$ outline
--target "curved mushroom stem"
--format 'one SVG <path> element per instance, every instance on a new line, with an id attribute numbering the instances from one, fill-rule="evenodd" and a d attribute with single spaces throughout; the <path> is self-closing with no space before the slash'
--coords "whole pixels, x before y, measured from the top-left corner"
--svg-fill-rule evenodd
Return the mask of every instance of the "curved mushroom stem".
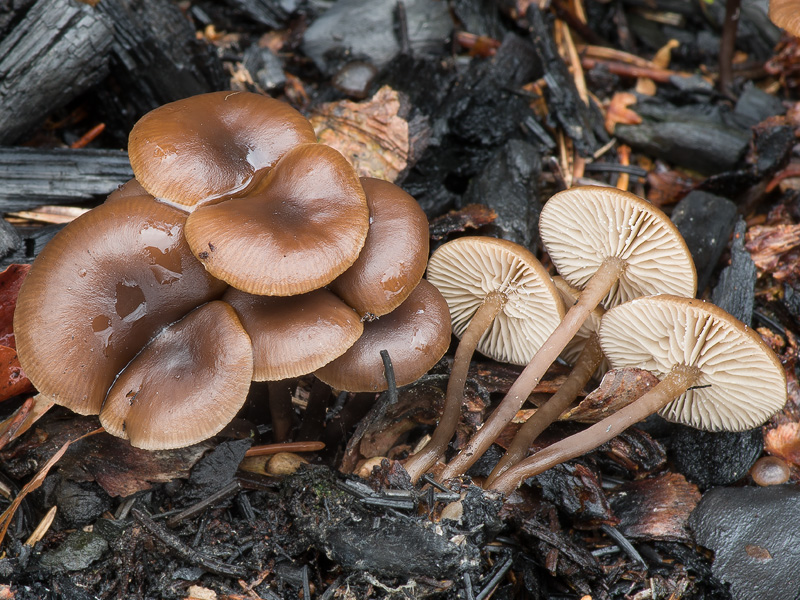
<path id="1" fill-rule="evenodd" d="M 578 433 L 558 441 L 509 469 L 497 478 L 489 488 L 510 495 L 525 479 L 539 474 L 556 465 L 589 452 L 618 435 L 627 428 L 661 409 L 696 383 L 701 375 L 700 368 L 693 366 L 677 365 L 651 390 L 610 416 Z"/>
<path id="2" fill-rule="evenodd" d="M 596 333 L 592 333 L 586 342 L 570 374 L 555 394 L 550 397 L 522 426 L 514 438 L 506 453 L 497 464 L 485 482 L 485 486 L 489 486 L 504 472 L 516 464 L 526 456 L 533 441 L 568 408 L 590 379 L 602 360 L 603 356 L 598 337 Z"/>
<path id="3" fill-rule="evenodd" d="M 626 266 L 625 261 L 617 257 L 609 257 L 604 260 L 584 288 L 579 299 L 569 310 L 560 324 L 550 335 L 511 387 L 497 408 L 478 432 L 472 437 L 464 448 L 448 464 L 441 476 L 442 481 L 463 474 L 489 447 L 515 415 L 547 370 L 588 317 L 618 281 Z"/>
<path id="4" fill-rule="evenodd" d="M 471 319 L 459 343 L 451 370 L 443 412 L 440 420 L 429 442 L 405 463 L 404 467 L 414 483 L 443 455 L 455 431 L 460 417 L 465 385 L 469 366 L 477 345 L 507 301 L 506 295 L 498 291 L 492 291 L 485 297 L 483 302 Z"/>

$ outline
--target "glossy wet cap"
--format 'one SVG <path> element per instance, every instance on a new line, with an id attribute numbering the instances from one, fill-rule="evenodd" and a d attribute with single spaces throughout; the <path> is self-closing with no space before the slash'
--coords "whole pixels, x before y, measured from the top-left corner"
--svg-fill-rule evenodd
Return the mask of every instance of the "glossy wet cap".
<path id="1" fill-rule="evenodd" d="M 135 177 L 150 194 L 189 210 L 199 203 L 241 190 L 249 183 L 256 171 L 273 166 L 281 156 L 298 144 L 316 142 L 316 136 L 309 122 L 298 112 L 287 104 L 263 95 L 246 92 L 221 91 L 194 96 L 164 105 L 144 115 L 134 126 L 129 137 L 128 152 Z"/>
<path id="2" fill-rule="evenodd" d="M 387 389 L 383 363 L 380 354 L 381 350 L 387 350 L 392 361 L 397 385 L 402 386 L 413 382 L 427 372 L 447 351 L 450 340 L 450 321 L 446 302 L 434 286 L 423 279 L 410 295 L 397 309 L 378 319 L 364 324 L 364 332 L 357 342 L 340 357 L 315 372 L 318 378 L 336 389 L 357 392 L 373 392 Z"/>
<path id="3" fill-rule="evenodd" d="M 429 251 L 429 231 L 427 218 L 415 199 L 397 186 L 387 181 L 371 178 L 360 178 L 366 196 L 370 217 L 370 224 L 365 243 L 355 263 L 329 285 L 330 289 L 351 306 L 362 316 L 380 316 L 392 311 L 405 300 L 424 275 Z"/>
<path id="4" fill-rule="evenodd" d="M 14 324 L 19 359 L 25 372 L 39 391 L 52 397 L 56 402 L 82 414 L 97 414 L 110 387 L 117 375 L 159 330 L 184 316 L 199 305 L 223 295 L 226 285 L 210 276 L 192 254 L 183 236 L 183 226 L 186 214 L 146 196 L 133 196 L 106 203 L 88 212 L 66 226 L 40 253 L 21 287 L 15 313 Z"/>
<path id="5" fill-rule="evenodd" d="M 469 236 L 450 241 L 437 249 L 429 260 L 427 278 L 445 297 L 450 311 L 454 334 L 460 338 L 486 296 L 494 290 L 505 294 L 507 302 L 477 346 L 481 353 L 498 361 L 521 365 L 526 365 L 564 316 L 564 308 L 559 293 L 547 272 L 529 250 L 512 242 L 483 236 Z"/>
<path id="6" fill-rule="evenodd" d="M 185 233 L 190 247 L 211 274 L 238 289 L 252 294 L 285 296 L 304 293 L 328 284 L 355 262 L 367 236 L 369 216 L 365 195 L 355 171 L 341 154 L 329 147 L 319 144 L 307 144 L 294 148 L 282 157 L 266 176 L 247 196 L 200 207 L 188 216 Z"/>
<path id="7" fill-rule="evenodd" d="M 101 425 L 110 433 L 129 440 L 133 446 L 150 450 L 167 449 L 187 446 L 201 441 L 217 433 L 234 418 L 246 399 L 253 370 L 253 354 L 250 341 L 232 307 L 225 302 L 213 301 L 198 308 L 179 321 L 162 330 L 133 360 L 121 373 L 111 389 L 100 414 Z"/>
<path id="8" fill-rule="evenodd" d="M 233 306 L 252 341 L 254 356 L 253 381 L 278 380 L 296 377 L 313 372 L 341 355 L 356 342 L 363 332 L 363 326 L 356 312 L 327 289 L 320 289 L 299 296 L 285 297 L 255 296 L 230 287 L 222 299 Z"/>
<path id="9" fill-rule="evenodd" d="M 636 367 L 647 369 L 661 378 L 676 365 L 696 366 L 701 370 L 700 379 L 692 388 L 670 403 L 658 413 L 668 420 L 711 431 L 743 431 L 762 424 L 783 407 L 787 399 L 786 378 L 779 360 L 757 333 L 714 305 L 703 301 L 666 295 L 639 298 L 609 310 L 603 318 L 599 333 L 603 350 L 613 368 Z"/>
<path id="10" fill-rule="evenodd" d="M 572 286 L 582 289 L 606 257 L 618 257 L 626 262 L 625 270 L 602 303 L 606 309 L 640 296 L 664 293 L 694 298 L 697 283 L 696 270 L 689 250 L 677 229 L 664 213 L 636 195 L 613 188 L 587 186 L 573 188 L 556 194 L 547 201 L 540 216 L 540 235 L 550 257 L 562 277 Z"/>

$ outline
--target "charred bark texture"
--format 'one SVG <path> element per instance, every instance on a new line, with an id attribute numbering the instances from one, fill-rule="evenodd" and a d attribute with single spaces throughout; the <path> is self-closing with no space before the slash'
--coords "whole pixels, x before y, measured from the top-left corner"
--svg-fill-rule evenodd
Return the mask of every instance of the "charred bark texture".
<path id="1" fill-rule="evenodd" d="M 106 76 L 107 70 L 107 51 L 110 46 L 112 29 L 109 20 L 93 7 L 73 0 L 38 0 L 0 43 L 0 144 L 12 143 L 40 122 L 55 109 L 64 105 Z"/>

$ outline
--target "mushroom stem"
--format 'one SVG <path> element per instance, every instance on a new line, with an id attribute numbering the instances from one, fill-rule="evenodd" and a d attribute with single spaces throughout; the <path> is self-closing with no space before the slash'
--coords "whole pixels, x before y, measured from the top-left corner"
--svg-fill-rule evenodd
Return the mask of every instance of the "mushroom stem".
<path id="1" fill-rule="evenodd" d="M 497 464 L 487 479 L 485 485 L 489 486 L 504 472 L 516 464 L 526 456 L 533 441 L 568 408 L 590 379 L 602 360 L 603 356 L 598 337 L 596 333 L 592 333 L 587 339 L 583 348 L 568 377 L 560 387 L 522 426 L 514 438 L 506 453 Z"/>
<path id="2" fill-rule="evenodd" d="M 276 443 L 284 442 L 288 440 L 293 421 L 292 401 L 292 397 L 294 378 L 289 380 L 271 381 L 268 384 L 268 399 L 273 431 L 273 438 Z"/>
<path id="3" fill-rule="evenodd" d="M 651 390 L 610 416 L 582 431 L 559 441 L 551 445 L 507 470 L 494 481 L 489 488 L 509 495 L 525 479 L 539 474 L 554 466 L 587 453 L 615 437 L 632 425 L 643 420 L 659 410 L 697 383 L 701 374 L 700 368 L 681 364 L 676 366 Z"/>
<path id="4" fill-rule="evenodd" d="M 595 273 L 586 284 L 578 300 L 569 310 L 559 325 L 551 334 L 513 384 L 497 408 L 482 427 L 469 441 L 447 466 L 441 476 L 442 481 L 463 474 L 476 461 L 480 458 L 516 414 L 544 374 L 587 319 L 591 311 L 595 309 L 618 281 L 626 266 L 626 262 L 618 257 L 612 256 L 603 260 Z"/>
<path id="5" fill-rule="evenodd" d="M 440 420 L 429 442 L 405 463 L 404 467 L 414 483 L 443 455 L 456 429 L 460 417 L 465 385 L 470 362 L 479 342 L 507 301 L 507 296 L 499 291 L 491 291 L 484 299 L 482 304 L 475 313 L 463 334 L 456 351 L 448 383 L 444 409 Z"/>

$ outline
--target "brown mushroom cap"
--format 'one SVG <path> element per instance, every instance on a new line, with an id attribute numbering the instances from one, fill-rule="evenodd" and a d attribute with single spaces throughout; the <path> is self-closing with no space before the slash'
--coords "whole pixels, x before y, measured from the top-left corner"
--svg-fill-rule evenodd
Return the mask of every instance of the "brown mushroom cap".
<path id="1" fill-rule="evenodd" d="M 133 446 L 151 450 L 184 447 L 201 441 L 217 433 L 232 420 L 246 399 L 253 370 L 253 354 L 250 341 L 232 307 L 225 302 L 213 301 L 198 308 L 179 321 L 162 330 L 130 363 L 120 374 L 111 389 L 100 413 L 100 422 L 109 433 L 129 440 Z"/>
<path id="2" fill-rule="evenodd" d="M 128 151 L 135 177 L 150 194 L 179 206 L 189 209 L 201 202 L 236 192 L 248 184 L 256 171 L 270 167 L 291 148 L 299 144 L 316 142 L 316 136 L 309 122 L 298 112 L 283 102 L 256 93 L 222 91 L 194 96 L 164 105 L 144 115 L 135 125 L 130 133 Z"/>
<path id="3" fill-rule="evenodd" d="M 81 414 L 97 414 L 109 388 L 120 371 L 160 329 L 182 317 L 197 306 L 220 296 L 227 286 L 209 275 L 191 253 L 183 236 L 183 224 L 187 214 L 145 196 L 123 198 L 97 207 L 69 224 L 42 250 L 20 290 L 14 321 L 18 353 L 24 371 L 40 392 L 50 396 L 57 402 Z"/>
<path id="4" fill-rule="evenodd" d="M 421 279 L 426 267 L 429 249 L 429 232 L 427 218 L 416 200 L 397 186 L 387 181 L 370 178 L 360 178 L 365 193 L 370 215 L 370 225 L 364 246 L 354 264 L 330 284 L 330 289 L 351 306 L 362 316 L 381 316 L 394 310 L 411 292 Z"/>
<path id="5" fill-rule="evenodd" d="M 658 413 L 668 420 L 711 431 L 742 431 L 762 424 L 785 404 L 787 397 L 785 374 L 776 356 L 754 331 L 714 305 L 698 300 L 662 295 L 637 299 L 609 310 L 603 318 L 599 333 L 603 350 L 614 369 L 630 366 L 647 369 L 662 378 L 677 365 L 700 368 L 699 382 L 664 408 Z"/>
<path id="6" fill-rule="evenodd" d="M 358 392 L 375 392 L 387 389 L 383 363 L 380 354 L 381 350 L 387 350 L 392 361 L 397 386 L 410 384 L 427 372 L 446 353 L 450 339 L 450 323 L 447 303 L 434 286 L 423 279 L 404 302 L 392 312 L 378 319 L 364 324 L 364 332 L 357 342 L 341 356 L 315 372 L 318 378 L 337 389 Z"/>
<path id="7" fill-rule="evenodd" d="M 480 236 L 469 236 L 450 241 L 437 249 L 429 260 L 427 278 L 444 296 L 449 306 L 454 334 L 460 339 L 473 316 L 491 291 L 500 291 L 507 297 L 506 303 L 478 344 L 477 349 L 485 355 L 498 361 L 521 365 L 526 364 L 560 322 L 564 314 L 564 308 L 558 291 L 546 270 L 527 249 L 510 241 Z"/>
<path id="8" fill-rule="evenodd" d="M 301 294 L 328 284 L 355 262 L 369 229 L 369 214 L 363 189 L 355 172 L 343 156 L 332 148 L 319 144 L 305 144 L 288 151 L 247 196 L 200 207 L 188 216 L 185 233 L 189 245 L 211 274 L 250 294 L 282 296 Z"/>
<path id="9" fill-rule="evenodd" d="M 795 0 L 770 0 L 768 14 L 770 19 L 776 26 L 785 30 L 789 33 L 794 36 L 800 37 L 800 7 Z"/>
<path id="10" fill-rule="evenodd" d="M 356 312 L 331 292 L 325 289 L 316 290 L 299 296 L 285 297 L 255 296 L 230 287 L 222 299 L 233 306 L 252 341 L 254 358 L 253 380 L 258 381 L 285 379 L 311 373 L 341 355 L 356 342 L 363 332 L 363 326 Z"/>
<path id="11" fill-rule="evenodd" d="M 636 195 L 613 188 L 588 186 L 573 188 L 556 194 L 547 201 L 540 216 L 540 236 L 560 275 L 572 286 L 582 289 L 606 258 L 617 257 L 626 262 L 625 270 L 601 304 L 607 309 L 640 296 L 663 293 L 694 297 L 696 290 L 696 270 L 689 250 L 677 229 L 664 213 Z"/>

